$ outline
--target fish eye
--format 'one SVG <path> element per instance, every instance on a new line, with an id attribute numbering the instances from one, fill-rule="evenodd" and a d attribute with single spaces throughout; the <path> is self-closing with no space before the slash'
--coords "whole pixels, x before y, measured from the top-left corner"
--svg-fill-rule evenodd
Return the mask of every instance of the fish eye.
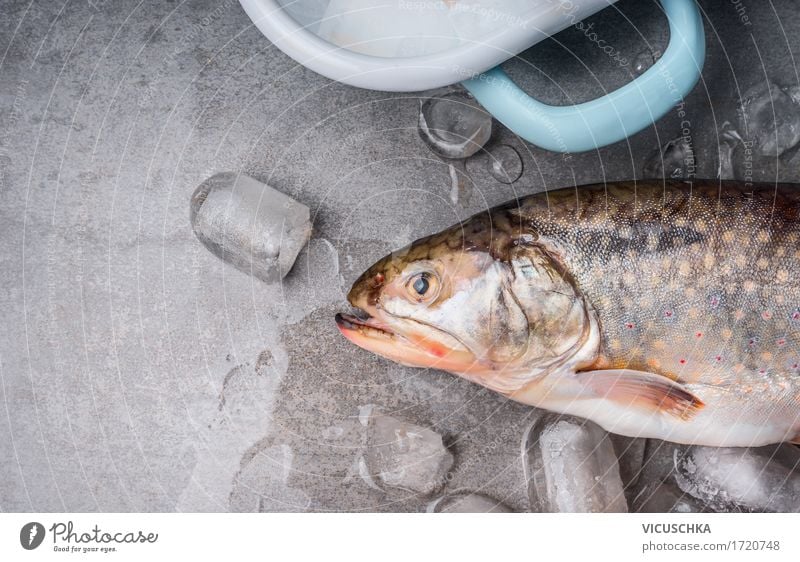
<path id="1" fill-rule="evenodd" d="M 424 276 L 420 276 L 414 281 L 413 286 L 414 290 L 421 296 L 425 294 L 429 288 L 429 282 Z"/>
<path id="2" fill-rule="evenodd" d="M 421 302 L 433 300 L 437 296 L 438 290 L 438 279 L 436 276 L 426 272 L 421 272 L 410 277 L 406 284 L 407 291 L 410 298 L 417 302 Z"/>

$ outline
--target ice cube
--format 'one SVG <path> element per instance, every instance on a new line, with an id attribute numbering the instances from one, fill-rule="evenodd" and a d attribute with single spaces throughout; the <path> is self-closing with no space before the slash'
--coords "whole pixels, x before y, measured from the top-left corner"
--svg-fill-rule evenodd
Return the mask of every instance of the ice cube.
<path id="1" fill-rule="evenodd" d="M 433 493 L 445 483 L 446 474 L 454 462 L 453 456 L 445 446 L 441 436 L 433 430 L 406 422 L 373 410 L 369 414 L 367 445 L 365 454 L 366 464 L 369 474 L 376 482 L 385 486 L 407 490 L 426 495 Z"/>
<path id="2" fill-rule="evenodd" d="M 628 512 L 617 460 L 611 440 L 603 429 L 588 420 L 554 414 L 545 414 L 531 425 L 523 438 L 523 453 L 531 507 L 533 512 Z"/>
<path id="3" fill-rule="evenodd" d="M 680 489 L 697 498 L 714 511 L 800 512 L 800 450 L 788 444 L 753 448 L 720 448 L 693 446 L 676 450 L 674 459 L 676 471 L 675 479 Z"/>
<path id="4" fill-rule="evenodd" d="M 792 96 L 771 82 L 764 82 L 753 87 L 744 94 L 739 111 L 739 125 L 738 130 L 746 143 L 751 143 L 755 154 L 766 156 L 779 156 L 800 142 L 800 106 L 793 100 Z"/>
<path id="5" fill-rule="evenodd" d="M 215 255 L 240 270 L 267 282 L 278 281 L 288 273 L 300 251 L 311 235 L 310 209 L 286 195 L 250 177 L 232 172 L 224 172 L 210 177 L 197 188 L 191 198 L 190 211 L 192 228 L 200 241 Z"/>
<path id="6" fill-rule="evenodd" d="M 787 180 L 792 177 L 791 165 L 783 162 L 783 158 L 775 154 L 762 154 L 755 146 L 754 141 L 744 139 L 739 132 L 726 120 L 719 135 L 719 164 L 717 176 L 721 179 L 734 179 L 745 182 L 774 182 L 782 179 Z"/>
<path id="7" fill-rule="evenodd" d="M 643 174 L 645 178 L 657 178 L 676 179 L 693 177 L 696 170 L 695 154 L 689 137 L 682 136 L 666 143 L 659 149 L 655 150 L 647 159 L 643 167 Z"/>
<path id="8" fill-rule="evenodd" d="M 466 92 L 456 91 L 432 97 L 421 104 L 418 124 L 420 135 L 432 151 L 443 157 L 453 159 L 464 159 L 474 154 L 484 146 L 491 136 L 492 128 L 492 117 L 470 96 Z"/>
<path id="9" fill-rule="evenodd" d="M 513 511 L 510 508 L 502 503 L 488 496 L 482 494 L 469 492 L 459 492 L 445 495 L 434 500 L 428 506 L 427 511 L 433 513 L 509 513 Z"/>

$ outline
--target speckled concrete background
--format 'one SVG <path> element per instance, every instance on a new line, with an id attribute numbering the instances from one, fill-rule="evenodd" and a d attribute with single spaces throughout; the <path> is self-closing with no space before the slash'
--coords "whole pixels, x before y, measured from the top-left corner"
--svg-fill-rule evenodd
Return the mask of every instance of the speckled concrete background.
<path id="1" fill-rule="evenodd" d="M 467 192 L 453 205 L 447 166 L 429 153 L 416 131 L 419 98 L 431 93 L 392 95 L 339 85 L 297 65 L 260 36 L 236 1 L 138 2 L 37 2 L 2 0 L 0 23 L 0 465 L 0 511 L 90 511 L 423 510 L 427 498 L 371 489 L 352 470 L 361 438 L 356 416 L 367 403 L 440 432 L 457 458 L 448 489 L 480 490 L 521 511 L 527 508 L 519 439 L 536 412 L 444 373 L 401 368 L 351 346 L 337 333 L 332 314 L 344 304 L 344 290 L 363 268 L 389 250 L 519 194 L 579 183 L 639 177 L 648 154 L 688 126 L 697 153 L 697 177 L 715 177 L 718 165 L 718 132 L 725 120 L 734 120 L 738 99 L 747 88 L 769 79 L 783 86 L 799 85 L 793 57 L 800 55 L 800 13 L 792 1 L 742 3 L 752 25 L 743 24 L 732 2 L 703 1 L 709 52 L 702 80 L 686 102 L 686 124 L 675 112 L 625 143 L 569 158 L 530 147 L 499 126 L 492 141 L 513 144 L 525 158 L 525 174 L 513 187 L 494 182 L 477 162 L 467 162 Z M 188 202 L 193 189 L 213 172 L 240 170 L 293 196 L 313 209 L 314 238 L 282 285 L 268 286 L 220 262 L 198 243 L 190 228 Z M 630 79 L 631 70 L 616 63 L 578 30 L 569 29 L 505 65 L 512 75 L 544 101 L 563 103 L 587 100 Z M 625 0 L 591 18 L 599 35 L 631 60 L 646 48 L 663 49 L 669 37 L 665 22 L 651 1 Z M 785 180 L 800 180 L 795 158 L 782 173 Z"/>

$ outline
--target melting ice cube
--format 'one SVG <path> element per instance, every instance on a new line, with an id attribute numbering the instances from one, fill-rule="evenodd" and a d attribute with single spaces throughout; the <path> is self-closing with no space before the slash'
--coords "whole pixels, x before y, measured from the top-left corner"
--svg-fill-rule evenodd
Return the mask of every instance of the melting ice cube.
<path id="1" fill-rule="evenodd" d="M 408 490 L 426 495 L 434 492 L 445 483 L 445 477 L 453 462 L 453 456 L 444 445 L 441 435 L 430 429 L 409 423 L 372 410 L 369 417 L 367 447 L 365 455 L 367 468 L 371 476 L 380 483 L 386 486 Z"/>
<path id="2" fill-rule="evenodd" d="M 674 459 L 676 471 L 675 478 L 680 489 L 700 500 L 713 511 L 800 512 L 800 449 L 788 444 L 781 445 L 752 448 L 720 448 L 693 446 L 676 450 Z"/>
<path id="3" fill-rule="evenodd" d="M 628 512 L 617 460 L 611 440 L 603 429 L 588 420 L 554 414 L 544 414 L 526 432 L 523 442 L 523 449 L 526 478 L 528 482 L 531 510 L 537 512 Z"/>
<path id="4" fill-rule="evenodd" d="M 739 111 L 739 132 L 742 136 L 746 145 L 750 144 L 757 155 L 766 155 L 779 156 L 800 142 L 800 106 L 793 100 L 792 96 L 773 83 L 767 82 L 756 85 L 744 94 Z"/>
<path id="5" fill-rule="evenodd" d="M 437 513 L 507 513 L 513 512 L 510 508 L 502 503 L 488 496 L 482 494 L 471 492 L 461 492 L 446 495 L 436 499 L 429 504 L 427 510 L 428 512 Z"/>
<path id="6" fill-rule="evenodd" d="M 432 151 L 442 157 L 454 159 L 464 159 L 476 153 L 490 138 L 492 130 L 492 117 L 466 93 L 457 91 L 430 98 L 421 104 L 418 123 L 420 135 Z"/>
<path id="7" fill-rule="evenodd" d="M 203 182 L 192 195 L 190 207 L 192 228 L 200 241 L 215 255 L 242 271 L 267 282 L 277 281 L 288 273 L 300 251 L 311 235 L 310 209 L 286 195 L 250 177 L 232 172 L 217 174 Z"/>

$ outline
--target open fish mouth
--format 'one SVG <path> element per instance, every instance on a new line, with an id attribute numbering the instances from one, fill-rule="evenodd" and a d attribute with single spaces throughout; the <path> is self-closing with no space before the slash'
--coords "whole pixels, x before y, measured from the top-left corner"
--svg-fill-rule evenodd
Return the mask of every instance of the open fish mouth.
<path id="1" fill-rule="evenodd" d="M 455 372 L 469 372 L 481 368 L 474 355 L 467 350 L 454 347 L 431 338 L 429 334 L 420 333 L 413 329 L 403 330 L 404 333 L 399 333 L 380 320 L 366 313 L 361 317 L 353 314 L 337 313 L 335 319 L 338 328 L 344 337 L 359 347 L 406 366 L 428 368 L 435 368 Z"/>
<path id="2" fill-rule="evenodd" d="M 336 313 L 335 320 L 339 329 L 345 337 L 352 340 L 351 336 L 360 335 L 365 337 L 382 338 L 392 338 L 397 335 L 384 324 L 373 317 L 365 313 L 360 317 L 352 314 L 342 313 Z"/>
<path id="3" fill-rule="evenodd" d="M 361 348 L 402 364 L 415 367 L 430 366 L 434 363 L 436 358 L 432 357 L 421 348 L 395 332 L 379 320 L 365 313 L 363 318 L 348 313 L 336 313 L 335 320 L 338 328 L 344 337 Z"/>

